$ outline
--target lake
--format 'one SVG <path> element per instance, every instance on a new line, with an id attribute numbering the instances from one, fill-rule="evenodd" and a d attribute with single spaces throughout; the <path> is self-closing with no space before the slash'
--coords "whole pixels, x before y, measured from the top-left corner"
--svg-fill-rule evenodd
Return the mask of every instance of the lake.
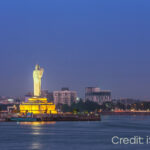
<path id="1" fill-rule="evenodd" d="M 27 122 L 22 123 L 10 122 L 0 122 L 0 150 L 111 150 L 125 150 L 134 149 L 138 150 L 145 149 L 150 149 L 150 144 L 146 142 L 146 137 L 150 135 L 150 116 L 102 116 L 102 121 L 80 122 L 37 122 L 31 123 Z M 119 144 L 116 142 L 119 142 L 119 138 L 131 138 L 135 136 L 144 138 L 144 144 Z M 117 138 L 113 141 L 117 144 L 113 144 L 112 141 L 113 137 Z"/>

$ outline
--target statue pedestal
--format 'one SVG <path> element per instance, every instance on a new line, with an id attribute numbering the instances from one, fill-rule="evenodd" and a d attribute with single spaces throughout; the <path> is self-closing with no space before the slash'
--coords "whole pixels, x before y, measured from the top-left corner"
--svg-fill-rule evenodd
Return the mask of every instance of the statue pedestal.
<path id="1" fill-rule="evenodd" d="M 52 103 L 47 102 L 47 98 L 33 97 L 28 99 L 30 100 L 29 101 L 25 103 L 22 103 L 20 106 L 20 113 L 25 114 L 29 113 L 36 114 L 57 114 L 57 112 L 55 108 L 55 105 Z"/>

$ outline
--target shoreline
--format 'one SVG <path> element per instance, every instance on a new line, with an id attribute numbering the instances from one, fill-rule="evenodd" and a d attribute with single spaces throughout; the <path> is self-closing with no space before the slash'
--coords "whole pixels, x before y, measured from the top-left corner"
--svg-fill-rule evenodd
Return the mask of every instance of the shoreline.
<path id="1" fill-rule="evenodd" d="M 140 116 L 141 115 L 146 116 L 150 116 L 150 112 L 102 112 L 99 114 L 104 115 L 139 115 Z"/>
<path id="2" fill-rule="evenodd" d="M 44 115 L 40 116 L 28 117 L 24 116 L 24 117 L 19 116 L 17 117 L 7 117 L 2 119 L 8 122 L 30 122 L 39 121 L 37 122 L 46 121 L 44 122 L 51 121 L 101 121 L 101 117 L 100 114 L 84 115 L 74 115 L 76 114 L 72 115 L 74 114 L 70 115 L 68 115 L 64 114 L 66 115 L 60 114 L 62 115 L 58 114 L 60 115 L 56 114 L 58 115 L 52 115 L 42 116 Z"/>

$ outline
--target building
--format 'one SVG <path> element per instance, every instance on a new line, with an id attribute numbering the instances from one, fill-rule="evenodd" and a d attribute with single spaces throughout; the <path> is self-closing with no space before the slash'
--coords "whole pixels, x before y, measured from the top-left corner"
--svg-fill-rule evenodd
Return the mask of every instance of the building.
<path id="1" fill-rule="evenodd" d="M 70 106 L 73 102 L 76 102 L 77 95 L 76 91 L 71 91 L 67 88 L 62 88 L 61 91 L 54 91 L 53 94 L 54 103 L 55 105 L 60 104 L 66 104 Z"/>
<path id="2" fill-rule="evenodd" d="M 42 90 L 41 93 L 42 97 L 46 97 L 48 101 L 49 102 L 53 102 L 53 92 L 49 92 L 48 90 Z"/>
<path id="3" fill-rule="evenodd" d="M 89 100 L 97 103 L 101 105 L 102 104 L 105 102 L 110 101 L 111 101 L 111 91 L 107 90 L 101 90 L 100 88 L 96 87 L 88 87 L 86 88 L 85 89 L 85 100 Z"/>
<path id="4" fill-rule="evenodd" d="M 113 99 L 112 101 L 114 104 L 121 103 L 125 105 L 132 104 L 140 102 L 140 100 L 128 98 L 122 98 L 118 99 Z"/>
<path id="5" fill-rule="evenodd" d="M 31 97 L 33 97 L 33 93 L 32 92 L 28 92 L 25 96 L 25 97 L 24 101 L 27 102 L 28 102 Z"/>
<path id="6" fill-rule="evenodd" d="M 55 108 L 55 105 L 54 104 L 47 101 L 47 98 L 37 97 L 33 97 L 31 98 L 30 99 L 29 97 L 28 102 L 23 102 L 20 106 L 20 113 L 23 114 L 31 113 L 34 114 L 56 114 L 57 112 Z"/>
<path id="7" fill-rule="evenodd" d="M 42 97 L 46 97 L 47 98 L 49 93 L 48 90 L 41 90 L 41 95 Z"/>

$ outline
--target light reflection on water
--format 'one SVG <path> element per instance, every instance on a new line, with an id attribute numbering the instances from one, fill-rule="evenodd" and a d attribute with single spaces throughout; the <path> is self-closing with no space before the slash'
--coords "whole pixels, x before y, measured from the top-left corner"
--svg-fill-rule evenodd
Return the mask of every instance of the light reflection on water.
<path id="1" fill-rule="evenodd" d="M 28 125 L 37 126 L 49 124 L 55 124 L 57 122 L 51 121 L 47 122 L 41 121 L 43 122 L 38 121 L 40 122 L 36 121 L 38 122 L 19 122 L 20 125 Z"/>
<path id="2" fill-rule="evenodd" d="M 31 144 L 31 148 L 29 145 L 29 149 L 38 150 L 42 148 L 42 144 L 38 142 L 34 142 Z"/>
<path id="3" fill-rule="evenodd" d="M 42 135 L 46 135 L 46 133 L 42 132 L 44 124 L 45 125 L 49 125 L 47 126 L 52 125 L 53 125 L 57 122 L 52 121 L 46 122 L 42 121 L 44 122 L 19 122 L 19 125 L 24 126 L 31 127 L 32 130 L 31 131 L 30 135 L 35 136 L 38 138 L 38 136 Z M 28 149 L 37 150 L 43 149 L 43 145 L 41 144 L 44 144 L 39 141 L 32 140 L 30 146 L 29 144 Z M 48 134 L 50 134 L 49 132 Z"/>
<path id="4" fill-rule="evenodd" d="M 53 125 L 57 122 L 52 121 L 46 122 L 43 121 L 41 122 L 36 121 L 38 122 L 19 122 L 19 125 L 24 125 L 22 126 L 26 125 L 24 126 L 30 126 L 32 130 L 33 131 L 29 134 L 35 135 L 39 135 L 46 134 L 42 132 L 41 129 L 43 129 L 43 125 Z M 36 144 L 37 146 L 37 143 Z"/>

